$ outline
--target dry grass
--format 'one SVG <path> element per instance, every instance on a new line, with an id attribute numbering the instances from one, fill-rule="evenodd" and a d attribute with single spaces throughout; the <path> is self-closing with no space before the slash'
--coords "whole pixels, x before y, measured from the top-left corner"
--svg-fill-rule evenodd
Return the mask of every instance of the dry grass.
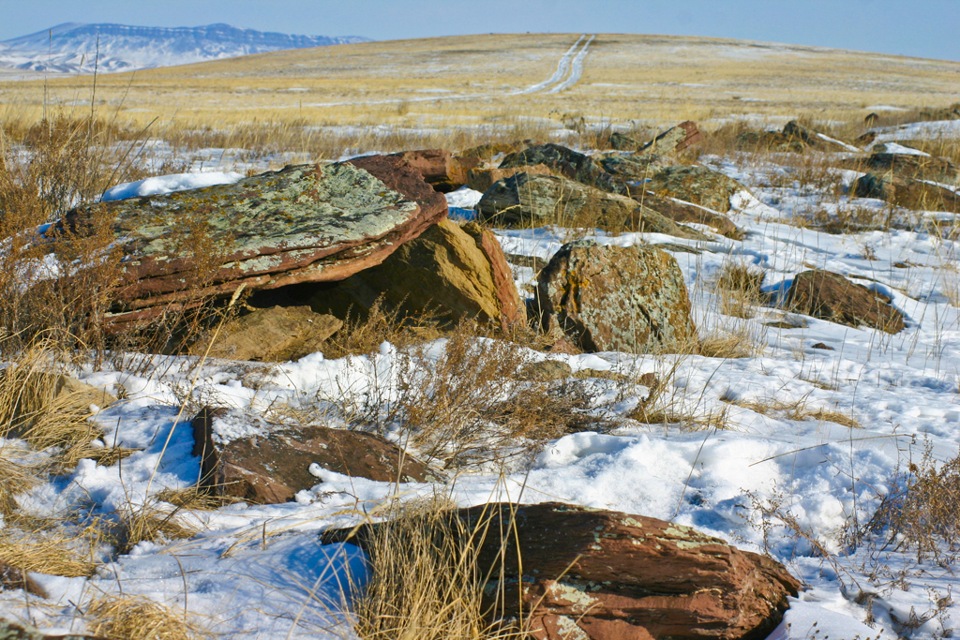
<path id="1" fill-rule="evenodd" d="M 7 526 L 0 538 L 0 559 L 10 565 L 26 571 L 68 577 L 88 577 L 93 575 L 99 563 L 94 559 L 94 551 L 99 534 L 94 527 L 74 535 L 70 535 L 54 527 L 43 531 L 33 530 L 21 533 Z"/>
<path id="2" fill-rule="evenodd" d="M 190 538 L 199 532 L 199 528 L 185 522 L 180 513 L 180 507 L 169 508 L 158 501 L 151 501 L 146 504 L 137 506 L 130 505 L 119 513 L 119 520 L 111 535 L 116 539 L 119 553 L 127 553 L 140 542 L 148 541 L 161 544 L 180 539 Z"/>
<path id="3" fill-rule="evenodd" d="M 112 640 L 194 640 L 210 637 L 210 634 L 192 620 L 186 617 L 184 613 L 145 598 L 132 596 L 102 596 L 92 601 L 88 606 L 85 613 L 90 633 Z"/>
<path id="4" fill-rule="evenodd" d="M 765 275 L 763 269 L 744 262 L 728 260 L 723 265 L 717 278 L 716 285 L 716 291 L 720 302 L 719 309 L 722 314 L 747 319 L 754 317 L 757 308 L 767 300 L 762 291 L 762 286 Z"/>
<path id="5" fill-rule="evenodd" d="M 726 395 L 720 399 L 730 404 L 767 416 L 778 416 L 788 420 L 802 421 L 809 420 L 834 423 L 845 427 L 858 429 L 863 427 L 856 418 L 837 409 L 830 409 L 822 407 L 813 408 L 809 407 L 809 397 L 805 396 L 799 399 L 791 401 L 786 401 L 774 398 L 758 400 L 745 400 Z"/>
<path id="6" fill-rule="evenodd" d="M 362 640 L 516 640 L 527 636 L 517 631 L 505 631 L 490 621 L 498 618 L 489 611 L 484 589 L 488 576 L 482 576 L 478 561 L 481 545 L 486 537 L 505 533 L 497 531 L 488 531 L 489 521 L 482 519 L 471 529 L 453 513 L 454 505 L 443 498 L 434 498 L 392 506 L 385 521 L 369 529 L 363 546 L 369 556 L 372 572 L 369 581 L 354 603 L 355 631 Z"/>
<path id="7" fill-rule="evenodd" d="M 683 360 L 677 359 L 668 369 L 655 373 L 644 374 L 640 382 L 649 388 L 649 394 L 626 417 L 641 423 L 653 425 L 678 426 L 682 429 L 693 431 L 708 429 L 726 429 L 730 427 L 726 410 L 702 410 L 701 402 L 690 399 L 674 385 L 674 380 Z"/>

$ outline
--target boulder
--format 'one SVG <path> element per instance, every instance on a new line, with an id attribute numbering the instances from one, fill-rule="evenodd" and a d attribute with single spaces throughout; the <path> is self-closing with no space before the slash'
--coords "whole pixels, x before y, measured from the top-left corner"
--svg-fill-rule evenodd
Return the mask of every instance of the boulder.
<path id="1" fill-rule="evenodd" d="M 500 164 L 501 169 L 534 165 L 545 165 L 557 174 L 572 180 L 607 191 L 615 193 L 624 193 L 626 187 L 605 171 L 601 165 L 588 156 L 557 144 L 549 143 L 547 144 L 530 147 L 522 151 L 506 156 Z"/>
<path id="2" fill-rule="evenodd" d="M 529 636 L 541 640 L 650 640 L 654 638 L 719 639 L 727 640 L 764 638 L 778 625 L 788 605 L 788 596 L 797 596 L 800 584 L 780 563 L 768 557 L 741 550 L 691 528 L 648 517 L 558 503 L 523 505 L 498 503 L 451 511 L 451 519 L 459 519 L 464 525 L 447 527 L 480 541 L 477 556 L 479 576 L 490 576 L 485 585 L 488 613 L 494 623 L 524 618 L 530 621 Z M 386 523 L 325 532 L 320 537 L 325 543 L 351 541 L 363 547 L 372 534 Z M 371 559 L 376 571 L 376 556 Z"/>
<path id="3" fill-rule="evenodd" d="M 286 304 L 309 304 L 315 311 L 343 318 L 348 316 L 365 317 L 378 301 L 383 309 L 408 317 L 430 317 L 448 325 L 467 319 L 504 327 L 525 322 L 525 311 L 515 286 L 510 268 L 494 235 L 471 222 L 461 227 L 451 220 L 443 220 L 416 239 L 403 245 L 381 265 L 358 273 L 343 281 L 327 285 L 312 285 L 289 288 L 278 292 L 283 298 L 267 295 L 262 300 L 280 301 Z M 252 302 L 261 303 L 261 297 L 255 297 Z"/>
<path id="4" fill-rule="evenodd" d="M 609 138 L 609 147 L 612 149 L 626 151 L 637 151 L 643 144 L 633 137 L 629 135 L 619 132 L 613 132 Z"/>
<path id="5" fill-rule="evenodd" d="M 700 224 L 710 227 L 717 233 L 733 240 L 742 240 L 746 234 L 726 216 L 698 205 L 667 197 L 661 197 L 649 192 L 645 193 L 634 192 L 633 198 L 644 206 L 677 223 L 685 224 L 689 223 Z"/>
<path id="6" fill-rule="evenodd" d="M 704 234 L 677 224 L 630 198 L 610 193 L 558 176 L 546 176 L 521 173 L 497 183 L 485 193 L 475 209 L 480 220 L 499 227 L 527 228 L 552 224 L 567 227 L 598 227 L 615 231 L 639 231 L 666 234 L 684 238 L 707 239 Z"/>
<path id="7" fill-rule="evenodd" d="M 533 175 L 555 175 L 553 171 L 547 165 L 538 165 L 522 166 L 503 168 L 484 168 L 472 169 L 468 172 L 467 183 L 470 188 L 481 192 L 485 192 L 492 187 L 495 183 L 520 173 L 525 173 Z"/>
<path id="8" fill-rule="evenodd" d="M 882 199 L 891 204 L 914 210 L 937 211 L 960 213 L 960 194 L 946 187 L 889 173 L 882 175 L 875 173 L 867 173 L 857 179 L 853 186 L 854 196 L 859 197 Z"/>
<path id="9" fill-rule="evenodd" d="M 597 156 L 596 159 L 605 170 L 619 180 L 625 182 L 635 182 L 642 183 L 661 167 L 670 165 L 660 155 L 653 153 L 638 154 L 618 153 L 605 153 Z"/>
<path id="10" fill-rule="evenodd" d="M 440 149 L 407 151 L 393 155 L 402 159 L 409 165 L 419 171 L 425 181 L 436 190 L 444 193 L 456 190 L 466 184 L 468 171 L 475 168 L 479 165 L 479 160 L 475 158 L 466 158 L 453 156 L 449 151 Z"/>
<path id="11" fill-rule="evenodd" d="M 207 354 L 211 357 L 235 360 L 277 362 L 295 360 L 313 352 L 322 350 L 323 343 L 343 326 L 343 322 L 335 316 L 315 313 L 309 306 L 275 306 L 270 308 L 258 309 L 227 322 L 217 331 L 207 333 L 191 347 L 190 352 L 195 355 Z"/>
<path id="12" fill-rule="evenodd" d="M 651 141 L 642 146 L 639 150 L 644 153 L 677 153 L 702 141 L 703 137 L 694 121 L 685 121 L 659 134 Z"/>
<path id="13" fill-rule="evenodd" d="M 696 340 L 697 334 L 690 313 L 690 303 L 681 272 L 674 258 L 664 251 L 643 246 L 602 246 L 590 241 L 578 241 L 562 246 L 538 276 L 535 306 L 540 312 L 540 327 L 546 334 L 558 328 L 584 351 L 623 351 L 635 353 L 680 351 Z"/>
<path id="14" fill-rule="evenodd" d="M 301 490 L 309 489 L 322 481 L 310 471 L 313 465 L 349 476 L 385 482 L 427 481 L 431 476 L 427 467 L 393 445 L 369 433 L 307 425 L 294 426 L 269 424 L 260 416 L 244 414 L 224 408 L 206 408 L 200 411 L 191 421 L 194 437 L 193 455 L 201 459 L 200 486 L 217 495 L 237 497 L 253 503 L 274 504 L 289 501 Z"/>
<path id="15" fill-rule="evenodd" d="M 170 309 L 193 308 L 213 296 L 228 296 L 242 286 L 250 290 L 276 288 L 296 283 L 337 281 L 381 262 L 395 250 L 446 215 L 446 199 L 424 182 L 420 174 L 400 158 L 377 156 L 328 165 L 299 165 L 247 178 L 236 183 L 164 195 L 92 204 L 69 211 L 60 230 L 83 234 L 94 234 L 95 220 L 109 219 L 116 249 L 122 254 L 123 280 L 106 321 L 114 328 L 151 321 Z"/>
<path id="16" fill-rule="evenodd" d="M 721 213 L 729 211 L 731 207 L 730 198 L 733 194 L 747 190 L 741 183 L 723 174 L 700 165 L 674 165 L 658 168 L 641 187 L 631 188 L 630 193 L 635 196 L 640 191 L 651 191 L 659 196 L 667 196 L 700 205 Z"/>
<path id="17" fill-rule="evenodd" d="M 890 300 L 884 296 L 865 287 L 852 282 L 841 275 L 823 270 L 811 270 L 798 274 L 789 289 L 787 297 L 787 307 L 796 312 L 854 327 L 864 325 L 893 334 L 902 330 L 905 326 L 903 314 L 890 304 Z"/>

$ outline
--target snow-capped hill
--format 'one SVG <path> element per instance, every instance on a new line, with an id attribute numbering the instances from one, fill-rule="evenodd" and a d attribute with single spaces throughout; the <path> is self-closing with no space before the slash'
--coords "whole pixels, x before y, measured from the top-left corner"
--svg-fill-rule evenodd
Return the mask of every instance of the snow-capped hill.
<path id="1" fill-rule="evenodd" d="M 338 37 L 294 35 L 238 28 L 225 24 L 173 28 L 132 26 L 115 24 L 88 24 L 64 23 L 43 31 L 0 42 L 0 66 L 33 71 L 84 73 L 122 71 L 185 64 L 285 49 L 304 48 L 365 41 L 369 39 L 354 36 Z"/>

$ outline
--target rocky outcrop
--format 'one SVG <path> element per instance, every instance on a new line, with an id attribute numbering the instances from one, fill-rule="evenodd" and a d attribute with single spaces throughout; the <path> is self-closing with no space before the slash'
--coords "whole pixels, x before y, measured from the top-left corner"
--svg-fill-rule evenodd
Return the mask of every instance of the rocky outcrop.
<path id="1" fill-rule="evenodd" d="M 325 341 L 343 326 L 343 322 L 334 316 L 316 313 L 308 306 L 274 307 L 258 309 L 227 322 L 216 331 L 205 335 L 189 348 L 192 354 L 233 360 L 278 362 L 298 359 L 308 354 L 321 350 Z"/>
<path id="2" fill-rule="evenodd" d="M 684 238 L 707 239 L 702 233 L 679 225 L 630 198 L 602 191 L 562 177 L 535 175 L 522 173 L 497 183 L 485 193 L 476 208 L 480 220 L 499 227 L 526 228 L 551 224 L 567 227 L 596 227 L 616 231 L 637 231 L 666 234 Z"/>
<path id="3" fill-rule="evenodd" d="M 667 196 L 700 205 L 721 213 L 731 210 L 730 197 L 736 193 L 747 189 L 735 180 L 703 166 L 695 165 L 674 165 L 658 168 L 645 183 L 637 187 L 631 187 L 630 194 L 636 197 L 640 191 L 649 191 L 661 197 Z"/>
<path id="4" fill-rule="evenodd" d="M 903 314 L 891 304 L 888 298 L 863 286 L 852 282 L 839 274 L 821 270 L 812 270 L 798 274 L 789 289 L 787 299 L 787 307 L 796 312 L 854 327 L 864 325 L 893 334 L 902 330 L 905 326 Z"/>
<path id="5" fill-rule="evenodd" d="M 853 187 L 855 197 L 876 198 L 911 210 L 938 211 L 960 213 L 960 194 L 943 186 L 890 173 L 882 175 L 874 173 L 867 173 L 856 180 Z"/>
<path id="6" fill-rule="evenodd" d="M 344 318 L 348 315 L 363 317 L 378 303 L 382 308 L 405 317 L 433 318 L 446 325 L 456 324 L 459 320 L 474 320 L 504 328 L 525 321 L 525 312 L 508 265 L 498 242 L 491 232 L 471 223 L 461 227 L 449 220 L 443 220 L 414 240 L 403 245 L 381 265 L 361 272 L 335 284 L 292 288 L 277 293 L 285 297 L 281 300 L 269 295 L 262 298 L 289 304 L 309 304 L 315 311 Z"/>
<path id="7" fill-rule="evenodd" d="M 559 329 L 584 351 L 668 352 L 682 350 L 696 340 L 696 330 L 690 314 L 690 303 L 680 269 L 673 258 L 666 252 L 642 246 L 619 247 L 598 245 L 588 241 L 577 241 L 563 246 L 539 274 L 535 305 L 539 309 L 541 329 L 546 333 Z"/>
<path id="8" fill-rule="evenodd" d="M 109 219 L 116 249 L 123 254 L 123 282 L 107 320 L 114 327 L 150 321 L 170 309 L 190 308 L 213 296 L 232 294 L 241 286 L 251 289 L 269 289 L 297 283 L 337 281 L 383 261 L 392 252 L 446 215 L 446 199 L 424 182 L 419 172 L 397 157 L 374 156 L 328 165 L 299 165 L 241 180 L 237 183 L 164 195 L 101 203 L 77 208 L 68 214 L 62 227 L 74 233 L 91 234 L 94 219 Z"/>
<path id="9" fill-rule="evenodd" d="M 787 596 L 796 596 L 801 584 L 773 559 L 741 550 L 687 527 L 652 518 L 557 503 L 522 505 L 499 503 L 450 512 L 466 526 L 448 526 L 480 541 L 477 576 L 491 576 L 485 587 L 490 616 L 498 620 L 529 620 L 529 636 L 541 640 L 606 640 L 671 638 L 735 640 L 763 638 L 778 625 L 788 605 Z M 323 542 L 354 541 L 362 547 L 379 525 L 363 525 L 359 529 L 324 532 Z M 371 559 L 376 572 L 376 556 Z"/>
<path id="10" fill-rule="evenodd" d="M 479 160 L 475 158 L 465 158 L 452 155 L 449 151 L 441 149 L 428 149 L 402 152 L 394 155 L 400 158 L 413 168 L 420 172 L 426 182 L 436 190 L 444 193 L 456 190 L 466 184 L 468 172 L 479 165 Z"/>
<path id="11" fill-rule="evenodd" d="M 506 156 L 500 164 L 501 169 L 539 165 L 547 166 L 558 175 L 606 191 L 616 193 L 624 193 L 626 188 L 590 157 L 557 144 L 549 143 L 542 145 L 530 147 L 522 151 Z"/>
<path id="12" fill-rule="evenodd" d="M 426 467 L 393 445 L 367 433 L 307 425 L 299 426 L 271 425 L 258 416 L 243 414 L 226 409 L 204 408 L 192 421 L 194 444 L 193 454 L 201 459 L 200 486 L 216 495 L 233 496 L 253 503 L 272 504 L 289 501 L 301 490 L 309 489 L 322 481 L 310 470 L 318 467 L 349 476 L 387 482 L 425 481 L 432 476 Z"/>

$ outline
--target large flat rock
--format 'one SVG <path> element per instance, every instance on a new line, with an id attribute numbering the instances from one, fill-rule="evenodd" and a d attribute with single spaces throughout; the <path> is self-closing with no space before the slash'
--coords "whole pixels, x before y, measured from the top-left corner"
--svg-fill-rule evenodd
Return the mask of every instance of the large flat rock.
<path id="1" fill-rule="evenodd" d="M 164 195 L 101 203 L 77 208 L 67 215 L 64 226 L 74 232 L 89 233 L 95 216 L 109 218 L 115 246 L 122 253 L 123 279 L 107 321 L 115 326 L 148 321 L 171 309 L 190 308 L 213 296 L 230 296 L 240 285 L 250 290 L 276 288 L 303 282 L 327 282 L 340 280 L 382 261 L 404 243 L 447 215 L 446 199 L 425 183 L 420 173 L 400 158 L 380 156 L 327 165 L 297 165 L 247 178 L 236 183 Z"/>

